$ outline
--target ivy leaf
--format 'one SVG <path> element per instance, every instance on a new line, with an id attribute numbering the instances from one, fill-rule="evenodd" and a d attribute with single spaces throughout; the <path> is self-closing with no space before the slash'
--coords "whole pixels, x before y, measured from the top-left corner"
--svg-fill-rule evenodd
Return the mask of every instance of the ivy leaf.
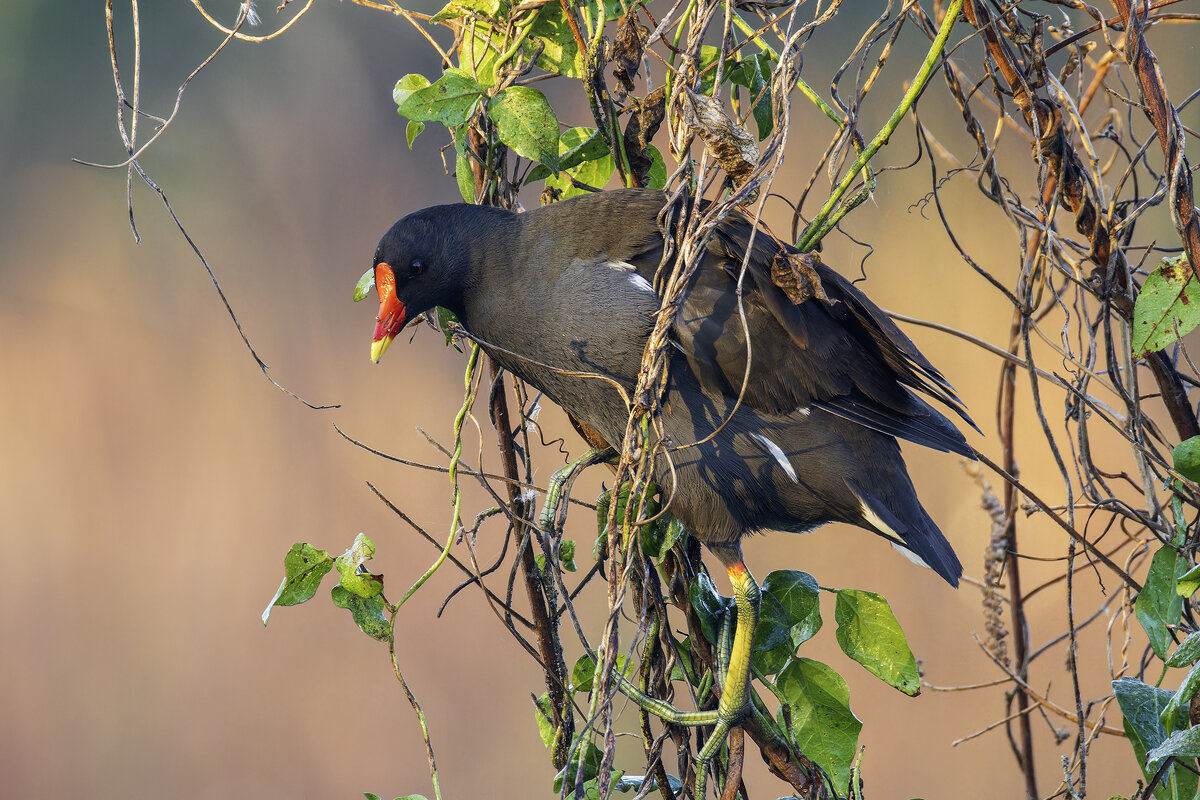
<path id="1" fill-rule="evenodd" d="M 409 149 L 412 150 L 415 140 L 425 128 L 425 124 L 422 122 L 411 120 L 407 123 L 406 130 L 406 142 Z"/>
<path id="2" fill-rule="evenodd" d="M 548 3 L 541 8 L 529 30 L 530 50 L 538 44 L 544 45 L 536 63 L 537 67 L 548 72 L 572 78 L 581 78 L 584 73 L 584 65 L 572 30 L 564 15 L 563 9 L 560 3 Z"/>
<path id="3" fill-rule="evenodd" d="M 473 12 L 478 12 L 495 19 L 499 13 L 501 6 L 501 0 L 452 0 L 428 20 L 431 24 L 447 20 L 459 18 Z"/>
<path id="4" fill-rule="evenodd" d="M 456 154 L 456 169 L 455 174 L 458 187 L 465 202 L 474 204 L 475 200 L 475 184 L 474 173 L 469 159 L 466 154 L 466 146 L 467 126 L 459 126 L 454 133 L 454 139 Z"/>
<path id="5" fill-rule="evenodd" d="M 790 731 L 798 750 L 816 762 L 832 780 L 834 788 L 839 796 L 849 787 L 851 766 L 857 752 L 858 736 L 862 726 L 849 707 L 849 690 L 841 676 L 825 664 L 806 658 L 797 658 L 790 663 L 777 675 L 776 686 L 791 710 L 792 726 Z"/>
<path id="6" fill-rule="evenodd" d="M 569 572 L 573 572 L 577 571 L 577 566 L 574 560 L 576 547 L 576 542 L 573 540 L 564 540 L 561 541 L 559 551 L 559 563 L 562 570 Z M 546 561 L 544 553 L 535 554 L 535 562 L 539 572 L 544 572 L 546 568 Z"/>
<path id="7" fill-rule="evenodd" d="M 1136 599 L 1134 607 L 1135 615 L 1148 637 L 1154 653 L 1165 662 L 1172 639 L 1168 626 L 1178 624 L 1182 610 L 1182 598 L 1176 591 L 1177 579 L 1183 575 L 1187 565 L 1174 549 L 1164 545 L 1153 555 L 1143 588 Z"/>
<path id="8" fill-rule="evenodd" d="M 332 588 L 332 600 L 337 607 L 349 610 L 355 622 L 362 631 L 376 640 L 387 643 L 391 638 L 391 630 L 390 623 L 385 614 L 386 606 L 380 597 L 365 598 L 354 594 L 339 584 Z"/>
<path id="9" fill-rule="evenodd" d="M 653 522 L 643 526 L 641 530 L 640 546 L 644 555 L 656 559 L 661 559 L 671 550 L 675 543 L 686 536 L 687 532 L 682 523 L 671 514 L 667 512 Z"/>
<path id="10" fill-rule="evenodd" d="M 1193 664 L 1200 660 L 1200 632 L 1193 632 L 1181 643 L 1166 661 L 1167 667 L 1181 667 Z"/>
<path id="11" fill-rule="evenodd" d="M 587 127 L 576 127 L 563 132 L 560 137 L 559 170 L 569 170 L 585 162 L 600 159 L 606 156 L 611 157 L 607 144 L 598 130 Z M 544 165 L 539 164 L 530 171 L 529 177 L 525 181 L 526 185 L 549 177 L 553 174 L 550 169 Z"/>
<path id="12" fill-rule="evenodd" d="M 261 617 L 264 625 L 267 625 L 271 609 L 275 606 L 290 606 L 302 603 L 314 596 L 324 575 L 328 573 L 333 566 L 334 560 L 327 551 L 317 549 L 306 543 L 295 543 L 284 557 L 285 577 Z"/>
<path id="13" fill-rule="evenodd" d="M 1171 700 L 1174 693 L 1148 685 L 1131 677 L 1125 677 L 1111 683 L 1122 714 L 1124 729 L 1147 782 L 1153 780 L 1155 770 L 1146 769 L 1147 754 L 1161 745 L 1168 736 L 1161 720 L 1161 714 Z M 1171 800 L 1175 797 L 1194 797 L 1197 787 L 1197 777 L 1186 770 L 1172 766 L 1163 780 L 1155 789 L 1154 793 L 1157 800 Z M 1188 721 L 1185 709 L 1175 718 L 1175 726 L 1180 729 L 1186 728 Z"/>
<path id="14" fill-rule="evenodd" d="M 372 541 L 362 533 L 359 532 L 350 548 L 333 562 L 340 574 L 340 584 L 353 594 L 363 598 L 372 598 L 380 594 L 383 589 L 383 576 L 365 571 L 364 563 L 375 556 L 375 547 Z"/>
<path id="15" fill-rule="evenodd" d="M 690 601 L 698 616 L 703 635 L 711 643 L 716 645 L 725 614 L 733 613 L 734 599 L 721 596 L 707 573 L 700 573 L 693 579 L 690 589 Z"/>
<path id="16" fill-rule="evenodd" d="M 402 106 L 414 93 L 431 85 L 429 80 L 420 74 L 410 73 L 402 77 L 395 85 L 393 91 L 393 99 L 397 106 Z"/>
<path id="17" fill-rule="evenodd" d="M 907 643 L 904 633 L 884 597 L 874 593 L 860 590 L 838 590 L 834 616 L 838 624 L 836 638 L 843 651 L 877 677 L 908 695 L 915 696 L 920 693 L 920 680 L 915 659 Z"/>
<path id="18" fill-rule="evenodd" d="M 375 283 L 375 278 L 374 267 L 367 270 L 360 278 L 356 285 L 353 296 L 354 302 L 358 302 L 366 298 L 374 287 Z"/>
<path id="19" fill-rule="evenodd" d="M 574 692 L 590 692 L 594 684 L 596 665 L 596 653 L 592 651 L 581 655 L 573 665 L 570 682 L 570 689 Z M 615 661 L 615 670 L 625 677 L 629 679 L 635 665 L 623 654 L 617 654 Z"/>
<path id="20" fill-rule="evenodd" d="M 547 748 L 552 747 L 557 731 L 553 722 L 553 716 L 551 703 L 548 692 L 543 692 L 536 700 L 534 714 L 541 738 Z"/>
<path id="21" fill-rule="evenodd" d="M 585 783 L 592 780 L 598 772 L 603 753 L 592 741 L 588 740 L 579 746 L 584 748 L 583 767 L 583 779 Z M 557 794 L 561 793 L 564 780 L 571 789 L 566 793 L 568 798 L 573 796 L 576 783 L 576 771 L 579 761 L 577 751 L 574 756 L 560 772 L 555 775 L 553 782 L 553 791 Z"/>
<path id="22" fill-rule="evenodd" d="M 1150 775 L 1156 772 L 1161 762 L 1167 758 L 1172 757 L 1192 759 L 1200 757 L 1200 726 L 1176 731 L 1169 736 L 1162 743 L 1147 754 L 1147 774 Z"/>
<path id="23" fill-rule="evenodd" d="M 411 120 L 424 122 L 435 121 L 449 127 L 457 126 L 467 121 L 473 113 L 478 102 L 482 96 L 483 90 L 477 81 L 465 72 L 456 68 L 449 68 L 438 81 L 422 88 L 417 87 L 418 81 L 412 81 L 410 85 L 417 88 L 401 87 L 401 83 L 415 76 L 405 76 L 397 86 L 392 95 L 397 99 L 398 113 Z"/>
<path id="24" fill-rule="evenodd" d="M 587 194 L 587 190 L 576 187 L 567 175 L 591 186 L 602 188 L 609 181 L 616 169 L 615 159 L 611 155 L 603 138 L 596 129 L 585 127 L 576 127 L 563 132 L 559 140 L 559 176 L 546 178 L 546 186 L 558 189 L 564 199 L 573 196 Z"/>
<path id="25" fill-rule="evenodd" d="M 1194 436 L 1182 442 L 1174 447 L 1172 452 L 1174 469 L 1181 474 L 1193 481 L 1200 482 L 1200 436 Z"/>
<path id="26" fill-rule="evenodd" d="M 665 161 L 660 151 L 654 146 L 650 146 L 648 149 L 652 164 L 649 170 L 647 188 L 657 190 L 661 190 L 666 186 L 667 172 Z"/>
<path id="27" fill-rule="evenodd" d="M 1200 325 L 1200 286 L 1186 257 L 1182 255 L 1174 258 L 1165 258 L 1155 270 L 1150 273 L 1136 299 L 1134 307 L 1134 320 L 1131 332 L 1131 346 L 1134 358 L 1141 358 L 1149 352 L 1162 349 Z"/>
<path id="28" fill-rule="evenodd" d="M 461 348 L 454 342 L 454 326 L 461 326 L 456 315 L 448 309 L 440 306 L 436 307 L 437 327 L 445 335 L 445 344 L 448 346 L 453 346 L 458 352 L 462 352 Z"/>
<path id="29" fill-rule="evenodd" d="M 793 570 L 779 570 L 769 573 L 761 586 L 762 598 L 759 622 L 755 632 L 753 665 L 764 674 L 775 674 L 794 656 L 797 648 L 816 633 L 822 625 L 819 603 L 819 588 L 815 579 L 806 573 Z"/>
<path id="30" fill-rule="evenodd" d="M 1176 593 L 1182 597 L 1189 597 L 1200 589 L 1200 564 L 1190 569 L 1179 578 L 1176 584 Z"/>
<path id="31" fill-rule="evenodd" d="M 727 65 L 726 70 L 727 80 L 734 84 L 745 87 L 749 93 L 751 102 L 760 97 L 753 107 L 752 112 L 758 131 L 758 137 L 761 142 L 771 133 L 773 126 L 772 92 L 770 82 L 774 66 L 770 53 L 760 52 Z"/>
<path id="32" fill-rule="evenodd" d="M 1200 666 L 1192 668 L 1185 677 L 1179 688 L 1172 696 L 1166 707 L 1160 715 L 1160 720 L 1165 730 L 1169 734 L 1176 729 L 1175 722 L 1180 716 L 1181 711 L 1187 717 L 1190 702 L 1200 687 Z"/>
<path id="33" fill-rule="evenodd" d="M 537 89 L 521 86 L 512 86 L 496 94 L 488 104 L 488 115 L 495 124 L 500 140 L 519 155 L 547 165 L 556 173 L 558 169 L 558 120 L 544 94 Z"/>

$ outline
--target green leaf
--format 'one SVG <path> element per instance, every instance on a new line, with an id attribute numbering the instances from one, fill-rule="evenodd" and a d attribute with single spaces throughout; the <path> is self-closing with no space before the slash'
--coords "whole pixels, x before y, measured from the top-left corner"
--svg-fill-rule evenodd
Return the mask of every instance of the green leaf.
<path id="1" fill-rule="evenodd" d="M 1176 591 L 1176 580 L 1185 573 L 1186 561 L 1170 546 L 1163 546 L 1154 554 L 1142 589 L 1135 601 L 1135 615 L 1145 631 L 1155 654 L 1165 662 L 1172 639 L 1168 626 L 1177 625 L 1182 611 L 1182 598 Z"/>
<path id="2" fill-rule="evenodd" d="M 1131 330 L 1131 346 L 1134 358 L 1140 358 L 1149 352 L 1159 350 L 1172 344 L 1200 324 L 1200 283 L 1196 279 L 1186 257 L 1182 255 L 1174 258 L 1165 258 L 1155 270 L 1150 273 L 1135 301 L 1133 326 Z"/>
<path id="3" fill-rule="evenodd" d="M 438 305 L 436 308 L 437 324 L 439 329 L 445 336 L 445 344 L 448 346 L 453 346 L 458 352 L 462 352 L 458 345 L 454 343 L 454 326 L 461 326 L 454 312 Z"/>
<path id="4" fill-rule="evenodd" d="M 711 644 L 716 644 L 725 613 L 734 613 L 734 599 L 721 596 L 707 573 L 700 573 L 693 580 L 690 587 L 690 601 L 698 616 L 703 635 Z"/>
<path id="5" fill-rule="evenodd" d="M 324 575 L 328 573 L 333 566 L 333 558 L 325 551 L 317 549 L 306 543 L 295 543 L 284 556 L 285 577 L 262 615 L 263 625 L 267 625 L 271 609 L 275 606 L 289 606 L 302 603 L 314 596 Z"/>
<path id="6" fill-rule="evenodd" d="M 722 51 L 719 47 L 708 45 L 701 45 L 700 56 L 697 70 L 701 73 L 700 94 L 711 96 L 714 88 L 717 70 L 715 64 Z"/>
<path id="7" fill-rule="evenodd" d="M 541 738 L 544 744 L 548 748 L 552 746 L 555 739 L 557 730 L 553 723 L 553 715 L 551 702 L 548 693 L 544 693 L 536 699 L 536 706 L 534 714 Z"/>
<path id="8" fill-rule="evenodd" d="M 560 566 L 564 571 L 571 572 L 577 571 L 577 566 L 574 560 L 576 545 L 575 541 L 571 540 L 562 540 L 559 551 L 559 560 Z M 546 561 L 544 553 L 535 554 L 535 562 L 539 572 L 544 572 L 546 568 Z"/>
<path id="9" fill-rule="evenodd" d="M 562 569 L 568 572 L 574 572 L 578 570 L 575 561 L 576 542 L 573 540 L 561 540 L 559 551 L 559 558 Z"/>
<path id="10" fill-rule="evenodd" d="M 766 138 L 773 129 L 772 91 L 770 84 L 775 62 L 769 53 L 761 52 L 735 62 L 727 62 L 726 71 L 726 79 L 732 83 L 746 88 L 752 102 L 761 95 L 760 99 L 755 104 L 752 111 L 758 130 L 758 137 L 760 141 Z"/>
<path id="11" fill-rule="evenodd" d="M 1169 757 L 1185 758 L 1192 759 L 1200 757 L 1200 726 L 1177 731 L 1169 736 L 1158 746 L 1147 753 L 1147 764 L 1146 774 L 1150 775 L 1156 772 L 1162 761 Z"/>
<path id="12" fill-rule="evenodd" d="M 372 541 L 362 533 L 359 532 L 350 548 L 334 561 L 340 576 L 340 584 L 355 595 L 364 598 L 372 598 L 380 594 L 383 589 L 383 575 L 372 574 L 364 568 L 365 562 L 374 557 L 375 547 Z"/>
<path id="13" fill-rule="evenodd" d="M 1200 632 L 1193 632 L 1179 645 L 1166 662 L 1167 667 L 1183 667 L 1196 663 L 1200 658 Z"/>
<path id="14" fill-rule="evenodd" d="M 501 8 L 501 0 L 452 0 L 428 21 L 432 24 L 461 17 L 473 12 L 481 13 L 493 19 L 497 18 Z"/>
<path id="15" fill-rule="evenodd" d="M 1146 768 L 1147 754 L 1162 744 L 1168 735 L 1161 721 L 1161 714 L 1171 700 L 1173 693 L 1149 685 L 1130 677 L 1125 677 L 1111 683 L 1123 717 L 1123 726 L 1139 765 L 1148 782 L 1153 779 L 1154 771 Z M 1173 766 L 1153 793 L 1158 800 L 1170 800 L 1174 797 L 1190 798 L 1195 795 L 1197 787 L 1197 777 L 1185 770 Z M 1180 729 L 1186 728 L 1188 721 L 1186 713 L 1182 708 L 1175 720 L 1175 727 Z"/>
<path id="16" fill-rule="evenodd" d="M 402 95 L 398 103 L 398 113 L 414 121 L 436 121 L 448 127 L 457 126 L 467 121 L 472 115 L 478 102 L 482 96 L 483 89 L 475 79 L 460 69 L 449 67 L 438 81 L 428 86 L 411 91 L 403 96 L 399 82 L 393 96 Z M 402 82 L 413 76 L 407 76 Z"/>
<path id="17" fill-rule="evenodd" d="M 409 149 L 412 150 L 415 140 L 425 128 L 425 124 L 422 122 L 411 120 L 407 123 L 406 130 L 406 142 Z"/>
<path id="18" fill-rule="evenodd" d="M 397 106 L 401 106 L 416 92 L 431 86 L 430 81 L 421 74 L 411 73 L 402 77 L 395 85 L 393 91 L 393 100 Z"/>
<path id="19" fill-rule="evenodd" d="M 374 287 L 375 279 L 374 267 L 367 270 L 360 278 L 356 285 L 353 296 L 354 302 L 358 302 L 366 298 Z"/>
<path id="20" fill-rule="evenodd" d="M 560 3 L 548 3 L 540 9 L 530 28 L 527 54 L 532 54 L 534 48 L 539 44 L 545 45 L 536 63 L 537 67 L 548 72 L 572 78 L 581 78 L 584 73 L 584 64 L 571 28 L 564 15 L 563 9 Z"/>
<path id="21" fill-rule="evenodd" d="M 648 149 L 648 153 L 652 161 L 652 164 L 648 173 L 648 179 L 647 188 L 660 190 L 665 187 L 668 175 L 666 165 L 663 157 L 661 153 L 655 146 L 651 145 Z"/>
<path id="22" fill-rule="evenodd" d="M 825 664 L 806 658 L 798 658 L 789 663 L 777 677 L 776 685 L 791 710 L 792 727 L 790 732 L 798 749 L 814 761 L 829 775 L 838 794 L 844 794 L 849 784 L 851 767 L 857 751 L 858 736 L 862 725 L 849 708 L 849 690 L 841 676 Z"/>
<path id="23" fill-rule="evenodd" d="M 670 551 L 674 544 L 686 536 L 687 532 L 682 523 L 668 511 L 653 522 L 643 526 L 641 530 L 640 546 L 644 555 L 656 559 L 661 559 Z"/>
<path id="24" fill-rule="evenodd" d="M 795 653 L 797 648 L 816 633 L 822 625 L 819 603 L 819 588 L 815 579 L 806 573 L 793 570 L 780 570 L 769 573 L 761 586 L 762 598 L 759 622 L 755 631 L 753 665 L 765 675 L 777 673 Z"/>
<path id="25" fill-rule="evenodd" d="M 466 147 L 467 125 L 457 127 L 454 133 L 454 140 L 456 152 L 456 169 L 455 174 L 458 187 L 465 202 L 473 204 L 475 200 L 475 179 L 471 163 L 466 153 Z"/>
<path id="26" fill-rule="evenodd" d="M 1176 583 L 1176 593 L 1182 597 L 1189 597 L 1200 589 L 1200 565 L 1196 565 L 1180 576 Z"/>
<path id="27" fill-rule="evenodd" d="M 1182 442 L 1174 447 L 1172 452 L 1174 469 L 1181 474 L 1193 481 L 1200 482 L 1200 436 L 1194 436 Z"/>
<path id="28" fill-rule="evenodd" d="M 589 740 L 580 745 L 584 750 L 583 777 L 585 782 L 594 778 L 597 773 L 603 754 L 595 744 Z M 573 796 L 573 788 L 576 782 L 576 771 L 579 759 L 577 751 L 572 753 L 572 757 L 566 766 L 553 779 L 553 790 L 556 794 L 561 792 L 564 779 L 571 790 L 567 792 L 567 797 Z"/>
<path id="29" fill-rule="evenodd" d="M 558 120 L 544 94 L 537 89 L 521 86 L 512 86 L 497 93 L 488 103 L 488 114 L 496 126 L 499 138 L 517 154 L 531 160 L 546 164 L 553 172 L 558 170 Z"/>
<path id="30" fill-rule="evenodd" d="M 1172 696 L 1166 707 L 1160 715 L 1160 720 L 1165 730 L 1169 734 L 1176 729 L 1175 722 L 1182 712 L 1183 716 L 1188 716 L 1190 702 L 1200 687 L 1200 665 L 1191 669 L 1185 677 L 1179 688 Z"/>
<path id="31" fill-rule="evenodd" d="M 586 127 L 576 127 L 563 132 L 560 137 L 560 148 L 559 170 L 569 170 L 585 162 L 601 159 L 607 156 L 611 158 L 610 151 L 606 142 L 598 130 Z M 548 167 L 539 164 L 532 169 L 525 182 L 526 185 L 549 177 L 553 174 Z"/>
<path id="32" fill-rule="evenodd" d="M 609 152 L 605 141 L 596 129 L 585 127 L 576 127 L 563 132 L 559 140 L 559 167 L 561 171 L 557 177 L 547 177 L 545 185 L 558 189 L 564 198 L 589 193 L 585 190 L 574 186 L 568 175 L 591 186 L 602 188 L 610 179 L 615 171 L 615 160 Z"/>
<path id="33" fill-rule="evenodd" d="M 391 626 L 385 612 L 387 607 L 379 596 L 365 598 L 352 593 L 340 584 L 332 588 L 332 600 L 337 607 L 349 610 L 355 622 L 362 631 L 376 640 L 387 643 L 391 638 Z"/>
<path id="34" fill-rule="evenodd" d="M 907 643 L 904 633 L 885 599 L 877 594 L 860 590 L 838 590 L 834 616 L 838 624 L 836 638 L 843 651 L 877 677 L 908 695 L 915 696 L 920 693 L 920 680 L 915 659 Z"/>
<path id="35" fill-rule="evenodd" d="M 596 652 L 592 651 L 581 655 L 573 665 L 570 682 L 570 689 L 574 692 L 590 692 L 594 684 L 596 665 Z M 617 654 L 615 661 L 615 667 L 618 672 L 628 679 L 631 675 L 635 664 L 628 659 L 624 654 Z"/>

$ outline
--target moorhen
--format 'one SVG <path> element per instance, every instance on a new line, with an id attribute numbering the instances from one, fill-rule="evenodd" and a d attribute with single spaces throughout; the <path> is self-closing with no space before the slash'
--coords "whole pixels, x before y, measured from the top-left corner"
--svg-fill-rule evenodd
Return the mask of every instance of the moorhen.
<path id="1" fill-rule="evenodd" d="M 668 382 L 662 405 L 662 454 L 654 468 L 659 487 L 673 487 L 666 506 L 725 566 L 735 592 L 739 620 L 718 712 L 677 713 L 678 722 L 718 725 L 697 763 L 697 797 L 702 797 L 705 767 L 726 733 L 746 712 L 749 663 L 758 611 L 759 588 L 742 561 L 740 539 L 747 533 L 769 530 L 802 533 L 831 520 L 855 524 L 887 539 L 902 553 L 956 586 L 963 569 L 949 543 L 920 504 L 903 462 L 897 438 L 974 459 L 973 451 L 956 427 L 912 390 L 934 397 L 973 426 L 951 386 L 886 315 L 853 285 L 825 265 L 812 262 L 820 286 L 798 304 L 772 280 L 772 265 L 797 252 L 760 229 L 736 212 L 718 225 L 674 323 Z M 376 362 L 408 321 L 437 306 L 448 308 L 493 361 L 535 387 L 610 444 L 622 443 L 630 410 L 625 399 L 636 384 L 643 353 L 661 302 L 653 284 L 665 249 L 658 221 L 668 196 L 655 190 L 625 189 L 578 196 L 526 213 L 462 204 L 430 207 L 404 217 L 383 236 L 373 260 L 380 307 L 370 356 Z M 633 687 L 620 680 L 621 689 L 645 705 Z"/>

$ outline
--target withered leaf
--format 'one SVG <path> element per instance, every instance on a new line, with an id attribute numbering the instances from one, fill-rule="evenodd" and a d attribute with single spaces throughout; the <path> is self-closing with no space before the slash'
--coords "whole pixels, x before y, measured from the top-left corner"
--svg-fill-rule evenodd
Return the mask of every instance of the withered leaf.
<path id="1" fill-rule="evenodd" d="M 771 281 L 784 292 L 792 302 L 798 305 L 813 297 L 829 303 L 815 268 L 819 260 L 817 255 L 812 253 L 797 253 L 780 248 L 771 266 Z"/>
<path id="2" fill-rule="evenodd" d="M 709 153 L 714 157 L 736 185 L 742 184 L 754 169 L 761 157 L 755 139 L 728 115 L 718 101 L 685 88 L 681 101 L 683 122 L 697 132 L 704 142 Z"/>
<path id="3" fill-rule="evenodd" d="M 633 98 L 633 110 L 623 135 L 626 157 L 638 186 L 643 187 L 648 185 L 649 175 L 653 162 L 649 150 L 653 137 L 663 122 L 665 115 L 665 86 L 661 86 L 641 99 Z"/>
<path id="4" fill-rule="evenodd" d="M 616 34 L 611 60 L 616 66 L 614 73 L 620 88 L 620 95 L 626 95 L 634 90 L 633 80 L 639 69 L 643 54 L 643 43 L 649 36 L 650 30 L 637 19 L 637 11 L 635 9 L 621 17 Z"/>

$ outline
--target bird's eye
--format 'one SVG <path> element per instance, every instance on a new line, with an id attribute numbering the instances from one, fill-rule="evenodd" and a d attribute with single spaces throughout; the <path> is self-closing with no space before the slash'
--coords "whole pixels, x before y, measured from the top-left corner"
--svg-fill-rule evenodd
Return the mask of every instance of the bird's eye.
<path id="1" fill-rule="evenodd" d="M 408 272 L 409 277 L 416 277 L 422 274 L 424 270 L 424 264 L 420 259 L 416 259 L 411 262 Z"/>

